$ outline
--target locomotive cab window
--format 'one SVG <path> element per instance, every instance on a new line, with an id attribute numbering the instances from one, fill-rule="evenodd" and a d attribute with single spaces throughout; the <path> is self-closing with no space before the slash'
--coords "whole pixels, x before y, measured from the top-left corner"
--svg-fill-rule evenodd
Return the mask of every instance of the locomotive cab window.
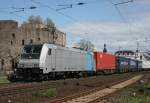
<path id="1" fill-rule="evenodd" d="M 48 55 L 51 55 L 51 49 L 48 50 Z"/>
<path id="2" fill-rule="evenodd" d="M 40 58 L 40 54 L 42 49 L 42 45 L 25 45 L 23 49 L 23 51 L 21 55 L 21 58 L 24 59 L 32 59 L 30 58 L 35 59 L 39 59 Z"/>

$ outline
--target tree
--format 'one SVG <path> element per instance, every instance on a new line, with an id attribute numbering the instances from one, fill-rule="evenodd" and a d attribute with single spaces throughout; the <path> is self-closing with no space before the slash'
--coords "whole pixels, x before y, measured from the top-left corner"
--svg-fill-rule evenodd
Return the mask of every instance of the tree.
<path id="1" fill-rule="evenodd" d="M 43 21 L 41 17 L 39 16 L 35 16 L 31 15 L 28 19 L 27 23 L 39 24 L 43 24 Z"/>
<path id="2" fill-rule="evenodd" d="M 34 22 L 37 24 L 43 24 L 43 21 L 41 17 L 39 16 L 35 16 Z"/>
<path id="3" fill-rule="evenodd" d="M 23 25 L 22 23 L 21 27 L 30 28 L 40 27 L 44 25 L 42 18 L 39 16 L 35 16 L 31 15 L 28 19 L 27 21 L 23 22 Z"/>
<path id="4" fill-rule="evenodd" d="M 45 24 L 47 27 L 47 28 L 51 28 L 55 27 L 55 25 L 53 21 L 52 22 L 51 18 L 48 17 L 47 19 L 46 17 Z"/>
<path id="5" fill-rule="evenodd" d="M 81 39 L 77 45 L 77 48 L 80 48 L 81 50 L 90 51 L 94 51 L 95 46 L 93 46 L 95 45 L 90 42 L 92 41 L 88 41 L 84 39 Z"/>
<path id="6" fill-rule="evenodd" d="M 35 17 L 36 16 L 31 15 L 28 19 L 28 23 L 34 23 Z"/>

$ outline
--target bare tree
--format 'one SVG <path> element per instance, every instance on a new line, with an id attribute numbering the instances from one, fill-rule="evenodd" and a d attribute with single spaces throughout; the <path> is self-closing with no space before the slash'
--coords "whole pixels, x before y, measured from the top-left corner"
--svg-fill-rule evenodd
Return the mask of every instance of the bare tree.
<path id="1" fill-rule="evenodd" d="M 77 48 L 80 48 L 81 50 L 90 51 L 94 51 L 95 46 L 93 46 L 95 45 L 90 42 L 92 41 L 88 41 L 84 39 L 81 39 L 77 45 Z"/>
<path id="2" fill-rule="evenodd" d="M 41 17 L 39 16 L 35 16 L 35 18 L 34 22 L 37 24 L 43 24 L 43 21 Z"/>
<path id="3" fill-rule="evenodd" d="M 54 28 L 55 26 L 54 22 L 51 20 L 52 19 L 48 17 L 45 21 L 45 26 L 46 24 L 47 28 Z"/>
<path id="4" fill-rule="evenodd" d="M 35 17 L 36 16 L 31 15 L 28 19 L 28 21 L 26 22 L 25 23 L 29 22 L 27 23 L 34 23 Z"/>
<path id="5" fill-rule="evenodd" d="M 23 26 L 25 26 L 29 24 L 36 25 L 44 25 L 42 18 L 39 16 L 35 16 L 31 15 L 28 19 L 28 20 L 23 22 L 22 25 Z"/>
<path id="6" fill-rule="evenodd" d="M 20 26 L 26 28 L 31 28 L 40 27 L 44 25 L 42 18 L 39 16 L 35 16 L 31 15 L 28 19 L 27 21 L 23 22 L 24 23 Z"/>

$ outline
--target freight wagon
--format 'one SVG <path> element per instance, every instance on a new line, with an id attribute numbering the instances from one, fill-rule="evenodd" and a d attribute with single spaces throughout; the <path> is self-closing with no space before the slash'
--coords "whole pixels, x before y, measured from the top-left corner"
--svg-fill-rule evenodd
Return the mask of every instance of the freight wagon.
<path id="1" fill-rule="evenodd" d="M 130 68 L 130 63 L 129 65 L 130 59 L 129 58 L 121 57 L 122 56 L 117 56 L 116 59 L 116 72 L 120 73 L 127 72 L 128 72 Z"/>
<path id="2" fill-rule="evenodd" d="M 97 73 L 101 73 L 101 72 L 105 74 L 114 73 L 115 73 L 116 69 L 116 62 L 115 64 L 116 60 L 116 57 L 114 55 L 108 54 L 101 52 L 94 52 L 95 64 L 96 71 Z"/>
<path id="3" fill-rule="evenodd" d="M 129 67 L 130 65 L 129 70 L 130 72 L 135 71 L 139 70 L 138 69 L 138 63 L 136 59 L 129 59 Z"/>
<path id="4" fill-rule="evenodd" d="M 115 57 L 117 58 L 116 61 L 116 70 L 118 71 L 115 71 L 119 73 L 130 72 L 141 71 L 142 67 L 142 61 L 136 60 L 138 59 L 133 59 L 120 56 Z"/>

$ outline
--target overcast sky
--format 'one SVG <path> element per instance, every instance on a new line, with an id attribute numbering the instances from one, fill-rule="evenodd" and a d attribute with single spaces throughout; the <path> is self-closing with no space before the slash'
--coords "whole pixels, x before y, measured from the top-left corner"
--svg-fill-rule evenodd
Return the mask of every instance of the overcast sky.
<path id="1" fill-rule="evenodd" d="M 119 13 L 116 9 L 112 3 L 117 3 L 127 1 L 129 0 L 5 0 L 0 2 L 0 19 L 12 19 L 16 20 L 20 23 L 21 23 L 27 19 L 30 15 L 39 15 L 44 18 L 49 17 L 53 20 L 58 28 L 67 33 L 67 46 L 72 46 L 76 44 L 80 39 L 84 39 L 89 40 L 93 43 L 95 44 L 97 50 L 102 50 L 103 48 L 104 43 L 106 43 L 108 50 L 109 51 L 113 52 L 119 49 L 128 49 L 135 50 L 137 44 L 136 40 L 140 41 L 140 49 L 145 51 L 150 50 L 150 42 L 144 42 L 145 38 L 146 40 L 150 39 L 150 0 L 133 0 L 133 2 L 117 6 L 121 12 L 121 16 Z M 59 9 L 63 7 L 59 6 L 56 5 L 63 5 L 66 4 L 73 4 L 73 8 L 64 9 L 60 11 L 56 11 L 56 9 Z M 20 12 L 10 13 L 18 10 L 12 8 L 26 8 L 25 11 Z M 38 7 L 37 8 L 32 10 L 27 8 L 31 7 L 32 6 Z M 78 3 L 82 3 L 87 3 L 83 5 L 75 5 Z"/>

